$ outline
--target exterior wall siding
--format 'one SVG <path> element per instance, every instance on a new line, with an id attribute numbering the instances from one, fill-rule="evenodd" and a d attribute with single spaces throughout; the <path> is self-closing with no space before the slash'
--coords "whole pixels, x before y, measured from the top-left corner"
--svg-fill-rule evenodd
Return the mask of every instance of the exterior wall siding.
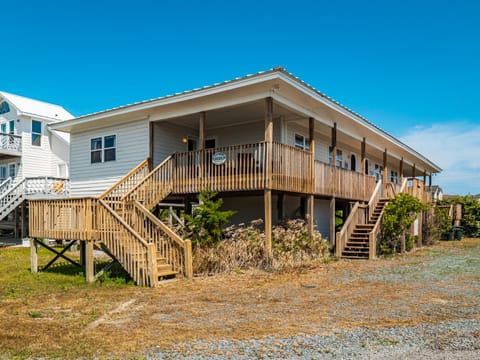
<path id="1" fill-rule="evenodd" d="M 149 156 L 149 124 L 147 120 L 142 121 L 135 121 L 128 124 L 124 124 L 72 134 L 71 137 L 70 175 L 71 181 L 71 191 L 73 197 L 80 193 L 83 195 L 92 195 L 102 191 L 126 174 L 143 160 Z M 116 161 L 97 163 L 91 164 L 91 138 L 107 136 L 110 135 L 116 135 Z M 91 193 L 85 193 L 85 188 L 91 187 Z"/>

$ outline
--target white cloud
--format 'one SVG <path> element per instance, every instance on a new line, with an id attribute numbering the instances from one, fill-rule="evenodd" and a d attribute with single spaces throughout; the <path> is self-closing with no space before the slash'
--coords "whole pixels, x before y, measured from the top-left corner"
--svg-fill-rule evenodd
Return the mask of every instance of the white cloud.
<path id="1" fill-rule="evenodd" d="M 402 137 L 402 141 L 409 145 L 430 159 L 437 164 L 443 169 L 442 173 L 435 177 L 433 183 L 439 185 L 443 188 L 445 193 L 452 194 L 476 194 L 480 193 L 480 125 L 464 122 L 450 122 L 452 123 L 433 124 L 428 127 L 420 126 L 413 129 Z"/>

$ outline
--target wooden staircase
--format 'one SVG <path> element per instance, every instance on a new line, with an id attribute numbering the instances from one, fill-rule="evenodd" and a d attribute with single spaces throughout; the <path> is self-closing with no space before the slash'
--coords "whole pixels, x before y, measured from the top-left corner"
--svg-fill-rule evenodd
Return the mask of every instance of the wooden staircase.
<path id="1" fill-rule="evenodd" d="M 357 224 L 348 239 L 341 255 L 342 258 L 355 259 L 369 259 L 370 249 L 369 250 L 370 234 L 372 232 L 380 217 L 386 204 L 388 203 L 389 199 L 380 199 L 376 205 L 373 212 L 370 216 L 369 220 L 367 224 Z"/>
<path id="2" fill-rule="evenodd" d="M 172 168 L 171 159 L 167 158 L 164 162 L 151 171 L 148 170 L 148 159 L 144 161 L 99 197 L 99 204 L 103 208 L 106 221 L 100 221 L 104 228 L 99 230 L 100 240 L 129 273 L 138 285 L 155 287 L 160 280 L 170 279 L 180 274 L 188 277 L 192 277 L 191 241 L 183 239 L 160 220 L 153 215 L 149 209 L 169 195 L 172 188 Z M 107 229 L 112 223 L 117 227 L 117 234 L 112 237 L 112 231 Z"/>

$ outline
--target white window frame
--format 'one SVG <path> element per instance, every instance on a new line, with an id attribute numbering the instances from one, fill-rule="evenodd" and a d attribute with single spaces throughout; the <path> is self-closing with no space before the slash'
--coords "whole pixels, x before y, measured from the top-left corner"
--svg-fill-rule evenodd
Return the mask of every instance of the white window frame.
<path id="1" fill-rule="evenodd" d="M 7 177 L 11 177 L 13 181 L 17 175 L 17 164 L 13 162 L 14 163 L 8 163 L 7 172 Z M 13 177 L 11 174 L 11 169 L 13 166 L 14 172 Z"/>
<path id="2" fill-rule="evenodd" d="M 399 184 L 399 180 L 398 173 L 397 171 L 391 170 L 390 173 L 390 181 L 395 184 Z"/>
<path id="3" fill-rule="evenodd" d="M 301 134 L 295 133 L 294 136 L 294 147 L 301 150 L 308 151 L 311 149 L 309 148 L 310 142 L 309 138 Z M 299 143 L 297 143 L 297 136 L 300 140 L 301 138 L 301 142 Z"/>
<path id="4" fill-rule="evenodd" d="M 2 180 L 2 181 L 8 178 L 8 164 L 3 164 L 1 165 L 0 166 L 0 180 Z M 2 176 L 2 172 L 4 171 L 4 176 Z"/>
<path id="5" fill-rule="evenodd" d="M 115 134 L 110 134 L 108 135 L 98 136 L 90 138 L 90 164 L 96 164 L 110 162 L 115 162 L 117 159 L 117 150 L 118 146 L 117 141 L 117 135 Z M 115 158 L 111 160 L 105 160 L 105 151 L 108 150 L 112 150 L 110 149 L 114 149 Z M 114 146 L 110 147 L 105 147 L 105 138 L 109 138 L 107 137 L 114 137 Z M 100 144 L 100 148 L 96 149 L 92 149 L 92 141 L 99 139 L 100 139 L 101 143 Z M 97 161 L 93 162 L 92 159 L 92 153 L 94 152 L 99 152 L 100 154 L 100 161 Z"/>

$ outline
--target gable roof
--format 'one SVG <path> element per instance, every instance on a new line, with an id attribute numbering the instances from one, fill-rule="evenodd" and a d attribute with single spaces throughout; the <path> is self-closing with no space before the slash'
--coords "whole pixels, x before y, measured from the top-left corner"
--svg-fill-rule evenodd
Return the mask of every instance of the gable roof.
<path id="1" fill-rule="evenodd" d="M 75 117 L 67 111 L 61 106 L 37 100 L 17 95 L 2 91 L 0 91 L 0 96 L 2 97 L 17 109 L 17 111 L 21 114 L 37 116 L 55 121 L 59 121 L 68 120 Z"/>
<path id="2" fill-rule="evenodd" d="M 439 172 L 443 169 L 409 146 L 360 115 L 347 107 L 329 97 L 312 86 L 287 71 L 282 67 L 276 67 L 269 70 L 247 75 L 230 80 L 186 91 L 134 103 L 121 106 L 85 115 L 65 121 L 50 125 L 52 129 L 69 132 L 74 127 L 78 125 L 96 122 L 100 122 L 121 115 L 127 115 L 139 111 L 148 110 L 172 104 L 178 104 L 190 100 L 197 99 L 211 95 L 217 94 L 231 90 L 263 83 L 271 80 L 283 82 L 339 113 L 343 114 L 352 121 L 366 128 L 387 141 L 392 143 L 411 154 L 420 159 L 432 169 L 432 172 Z M 278 101 L 274 92 L 268 94 Z M 311 117 L 316 118 L 315 114 L 311 113 Z"/>

